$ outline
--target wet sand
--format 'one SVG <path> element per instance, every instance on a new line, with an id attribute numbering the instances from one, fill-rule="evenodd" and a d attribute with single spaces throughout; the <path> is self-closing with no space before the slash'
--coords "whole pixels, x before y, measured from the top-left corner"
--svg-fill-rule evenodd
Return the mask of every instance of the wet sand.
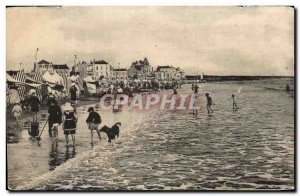
<path id="1" fill-rule="evenodd" d="M 96 100 L 87 102 L 83 100 L 77 108 L 78 119 L 76 135 L 76 145 L 74 149 L 71 145 L 67 146 L 61 125 L 58 131 L 59 133 L 57 146 L 53 141 L 54 140 L 48 136 L 48 125 L 47 123 L 40 140 L 41 141 L 30 139 L 27 129 L 23 129 L 20 135 L 19 143 L 7 144 L 8 176 L 8 184 L 10 189 L 14 189 L 17 187 L 25 185 L 33 179 L 55 169 L 57 167 L 80 154 L 92 150 L 100 145 L 104 146 L 109 145 L 107 137 L 105 133 L 101 133 L 102 140 L 100 142 L 95 131 L 94 133 L 93 146 L 91 143 L 90 130 L 89 130 L 85 121 L 88 115 L 87 109 L 91 106 L 95 107 L 97 112 L 101 115 L 102 123 L 99 127 L 106 125 L 110 127 L 114 125 L 117 121 L 122 123 L 121 129 L 128 129 L 129 126 L 133 126 L 132 119 L 139 120 L 139 118 L 143 116 L 143 112 L 135 112 L 133 113 L 125 111 L 116 113 L 113 113 L 112 110 L 100 111 L 98 107 L 99 103 Z M 44 127 L 46 120 L 46 115 L 41 115 L 40 120 L 40 131 Z M 45 114 L 46 110 L 42 110 L 40 114 Z M 94 104 L 90 104 L 90 102 L 94 102 Z M 121 133 L 122 138 L 123 133 Z"/>

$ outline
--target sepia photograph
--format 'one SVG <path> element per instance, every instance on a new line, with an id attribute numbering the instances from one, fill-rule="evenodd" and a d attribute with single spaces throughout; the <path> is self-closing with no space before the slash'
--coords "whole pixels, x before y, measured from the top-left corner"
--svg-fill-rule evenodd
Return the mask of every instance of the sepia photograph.
<path id="1" fill-rule="evenodd" d="M 22 191 L 93 191 L 100 192 L 111 191 L 158 192 L 207 191 L 211 192 L 224 191 L 295 191 L 295 146 L 295 111 L 295 28 L 296 8 L 291 6 L 96 6 L 15 6 L 6 6 L 6 133 L 6 189 L 11 192 Z"/>

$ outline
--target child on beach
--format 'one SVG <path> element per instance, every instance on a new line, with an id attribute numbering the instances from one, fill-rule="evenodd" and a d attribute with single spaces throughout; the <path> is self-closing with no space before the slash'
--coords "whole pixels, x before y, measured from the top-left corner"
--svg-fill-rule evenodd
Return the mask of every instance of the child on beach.
<path id="1" fill-rule="evenodd" d="M 34 90 L 30 98 L 29 99 L 29 103 L 31 110 L 31 111 L 33 114 L 33 122 L 37 122 L 37 115 L 39 111 L 40 106 L 40 102 L 37 96 L 35 91 Z"/>
<path id="2" fill-rule="evenodd" d="M 71 87 L 70 90 L 71 99 L 71 103 L 75 106 L 77 105 L 77 96 L 78 90 L 74 82 L 73 82 Z"/>
<path id="3" fill-rule="evenodd" d="M 173 88 L 173 92 L 172 96 L 175 95 L 177 95 L 177 91 L 175 87 Z"/>
<path id="4" fill-rule="evenodd" d="M 194 90 L 194 94 L 198 94 L 199 92 L 199 86 L 196 84 L 195 83 Z"/>
<path id="5" fill-rule="evenodd" d="M 102 122 L 101 119 L 100 115 L 96 112 L 95 112 L 93 107 L 91 107 L 88 109 L 89 115 L 86 121 L 86 122 L 88 125 L 89 130 L 90 128 L 91 134 L 91 144 L 93 147 L 93 130 L 96 130 L 100 141 L 101 139 L 101 137 L 98 127 L 101 123 Z"/>
<path id="6" fill-rule="evenodd" d="M 198 114 L 199 105 L 199 101 L 198 96 L 197 94 L 195 94 L 191 96 L 194 96 L 194 100 L 195 98 L 194 103 L 194 105 L 193 108 L 194 106 L 193 110 L 193 114 Z"/>
<path id="7" fill-rule="evenodd" d="M 62 113 L 61 109 L 58 105 L 57 101 L 53 100 L 55 101 L 50 102 L 48 107 L 48 122 L 49 130 L 48 128 L 49 136 L 52 137 L 57 137 L 57 132 L 58 124 L 59 126 L 62 122 Z"/>
<path id="8" fill-rule="evenodd" d="M 17 124 L 19 121 L 19 117 L 21 117 L 22 109 L 19 103 L 16 103 L 12 109 L 13 116 L 15 117 Z"/>
<path id="9" fill-rule="evenodd" d="M 237 105 L 236 99 L 234 94 L 232 94 L 233 105 L 233 109 L 238 109 L 239 107 Z"/>
<path id="10" fill-rule="evenodd" d="M 73 143 L 73 148 L 75 145 L 75 141 L 76 127 L 77 121 L 78 119 L 73 106 L 68 102 L 67 101 L 63 107 L 64 113 L 64 126 L 63 124 L 64 132 L 65 135 L 67 146 L 69 142 L 69 135 L 71 134 L 72 139 Z"/>
<path id="11" fill-rule="evenodd" d="M 206 93 L 205 95 L 207 99 L 207 109 L 208 113 L 213 112 L 212 108 L 210 107 L 214 104 L 215 105 L 213 101 L 211 95 L 210 97 L 209 93 Z"/>
<path id="12" fill-rule="evenodd" d="M 194 83 L 192 83 L 191 90 L 194 91 Z"/>

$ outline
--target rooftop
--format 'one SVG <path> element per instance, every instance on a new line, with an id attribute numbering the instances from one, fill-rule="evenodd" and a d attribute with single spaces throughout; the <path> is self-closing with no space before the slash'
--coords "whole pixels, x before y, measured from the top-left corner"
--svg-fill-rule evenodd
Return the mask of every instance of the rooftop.
<path id="1" fill-rule="evenodd" d="M 109 64 L 107 62 L 103 60 L 98 60 L 100 61 L 94 61 L 95 64 Z"/>
<path id="2" fill-rule="evenodd" d="M 66 65 L 68 64 L 53 64 L 53 68 L 56 69 L 68 69 L 70 68 Z"/>
<path id="3" fill-rule="evenodd" d="M 125 68 L 121 68 L 117 69 L 113 69 L 113 71 L 127 71 L 127 69 Z"/>
<path id="4" fill-rule="evenodd" d="M 42 60 L 37 63 L 39 64 L 49 64 L 51 63 L 45 60 Z"/>
<path id="5" fill-rule="evenodd" d="M 157 67 L 157 71 L 160 71 L 160 69 L 164 69 L 168 68 L 173 69 L 177 69 L 175 67 L 168 65 L 164 66 L 159 66 Z"/>

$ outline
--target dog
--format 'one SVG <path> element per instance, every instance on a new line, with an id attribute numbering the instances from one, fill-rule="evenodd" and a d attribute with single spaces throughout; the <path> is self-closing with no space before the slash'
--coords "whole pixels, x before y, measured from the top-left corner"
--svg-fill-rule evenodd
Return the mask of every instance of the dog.
<path id="1" fill-rule="evenodd" d="M 122 123 L 118 122 L 110 128 L 105 125 L 98 131 L 101 132 L 105 132 L 107 134 L 108 138 L 108 142 L 111 143 L 111 140 L 115 139 L 117 136 L 119 139 L 119 134 L 120 132 L 119 127 L 122 125 L 120 124 Z"/>

